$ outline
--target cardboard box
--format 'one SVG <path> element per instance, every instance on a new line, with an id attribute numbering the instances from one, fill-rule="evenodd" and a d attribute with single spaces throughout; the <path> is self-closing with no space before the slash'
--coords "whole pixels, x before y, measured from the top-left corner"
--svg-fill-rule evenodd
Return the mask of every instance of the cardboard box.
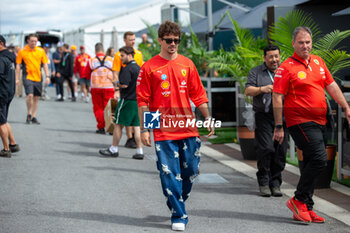
<path id="1" fill-rule="evenodd" d="M 117 107 L 118 103 L 118 101 L 113 98 L 111 98 L 108 102 L 104 110 L 105 129 L 105 131 L 109 133 L 113 133 L 114 125 L 113 120 L 114 122 L 115 111 Z"/>

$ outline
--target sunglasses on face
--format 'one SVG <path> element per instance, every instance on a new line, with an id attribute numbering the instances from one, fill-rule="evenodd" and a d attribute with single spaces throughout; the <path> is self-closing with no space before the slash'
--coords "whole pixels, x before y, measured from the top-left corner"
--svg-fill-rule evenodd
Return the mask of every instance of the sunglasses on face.
<path id="1" fill-rule="evenodd" d="M 179 44 L 180 43 L 180 39 L 176 38 L 175 39 L 167 38 L 162 38 L 162 40 L 166 41 L 167 44 L 172 44 L 173 41 L 175 44 Z"/>

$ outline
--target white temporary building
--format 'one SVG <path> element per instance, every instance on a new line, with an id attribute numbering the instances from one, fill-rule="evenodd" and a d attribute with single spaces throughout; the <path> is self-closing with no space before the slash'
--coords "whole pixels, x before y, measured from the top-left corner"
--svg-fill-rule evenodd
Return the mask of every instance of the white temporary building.
<path id="1" fill-rule="evenodd" d="M 89 24 L 82 26 L 77 29 L 70 31 L 64 33 L 64 43 L 73 44 L 78 46 L 83 45 L 86 47 L 86 52 L 93 56 L 94 52 L 94 45 L 98 42 L 102 42 L 105 48 L 112 47 L 118 49 L 124 45 L 123 38 L 124 32 L 129 31 L 136 32 L 145 28 L 146 26 L 145 21 L 150 25 L 159 24 L 166 19 L 170 19 L 173 7 L 177 8 L 177 18 L 182 25 L 189 25 L 190 21 L 189 12 L 185 10 L 190 8 L 187 0 L 156 0 L 141 6 L 108 18 Z M 136 42 L 140 42 L 139 38 Z"/>

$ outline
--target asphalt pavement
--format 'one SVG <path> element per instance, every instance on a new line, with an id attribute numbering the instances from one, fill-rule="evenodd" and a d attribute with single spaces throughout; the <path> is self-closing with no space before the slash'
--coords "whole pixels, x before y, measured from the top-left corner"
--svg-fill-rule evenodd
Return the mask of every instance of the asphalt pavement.
<path id="1" fill-rule="evenodd" d="M 91 103 L 65 101 L 61 102 L 54 101 L 54 89 L 49 87 L 50 100 L 40 101 L 37 117 L 41 125 L 25 125 L 26 107 L 24 98 L 15 98 L 10 106 L 9 121 L 21 150 L 10 158 L 0 158 L 0 233 L 71 233 L 156 232 L 170 232 L 170 212 L 166 206 L 155 163 L 155 155 L 154 148 L 145 148 L 145 159 L 140 161 L 131 158 L 135 151 L 121 146 L 119 158 L 103 158 L 98 154 L 98 150 L 110 146 L 113 136 L 95 134 L 96 126 Z M 319 212 L 328 221 L 324 224 L 303 224 L 292 219 L 292 214 L 286 206 L 287 196 L 266 198 L 258 196 L 257 184 L 255 179 L 222 163 L 211 157 L 205 155 L 206 151 L 202 151 L 200 175 L 195 184 L 191 196 L 186 203 L 189 219 L 186 232 L 210 233 L 215 232 L 259 233 L 306 232 L 324 233 L 335 232 L 341 233 L 350 232 L 349 226 L 325 213 Z M 122 136 L 121 145 L 125 144 L 125 135 Z"/>

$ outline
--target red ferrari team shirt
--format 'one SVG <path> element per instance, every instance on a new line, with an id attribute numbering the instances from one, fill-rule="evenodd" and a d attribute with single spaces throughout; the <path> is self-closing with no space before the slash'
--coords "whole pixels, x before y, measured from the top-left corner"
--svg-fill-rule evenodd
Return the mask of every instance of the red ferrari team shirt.
<path id="1" fill-rule="evenodd" d="M 288 127 L 299 124 L 312 121 L 324 126 L 327 122 L 326 118 L 327 108 L 325 92 L 325 87 L 334 82 L 334 80 L 324 62 L 321 58 L 315 55 L 311 55 L 307 61 L 301 58 L 294 52 L 293 56 L 284 61 L 277 70 L 274 79 L 273 92 L 283 94 L 284 96 L 284 114 L 287 126 Z"/>
<path id="2" fill-rule="evenodd" d="M 91 58 L 88 54 L 84 53 L 85 54 L 78 54 L 75 59 L 74 69 L 74 73 L 76 74 L 79 73 L 79 77 L 81 78 L 85 78 L 90 80 L 90 74 L 88 69 L 89 61 Z"/>
<path id="3" fill-rule="evenodd" d="M 195 66 L 191 60 L 181 55 L 177 55 L 177 58 L 173 60 L 167 60 L 158 55 L 145 63 L 141 68 L 137 83 L 137 98 L 138 106 L 149 106 L 150 111 L 156 112 L 158 110 L 160 114 L 160 129 L 153 129 L 154 141 L 173 140 L 179 140 L 190 137 L 199 136 L 198 131 L 194 122 L 194 118 L 190 103 L 190 99 L 197 106 L 208 102 L 207 94 L 202 84 Z"/>

